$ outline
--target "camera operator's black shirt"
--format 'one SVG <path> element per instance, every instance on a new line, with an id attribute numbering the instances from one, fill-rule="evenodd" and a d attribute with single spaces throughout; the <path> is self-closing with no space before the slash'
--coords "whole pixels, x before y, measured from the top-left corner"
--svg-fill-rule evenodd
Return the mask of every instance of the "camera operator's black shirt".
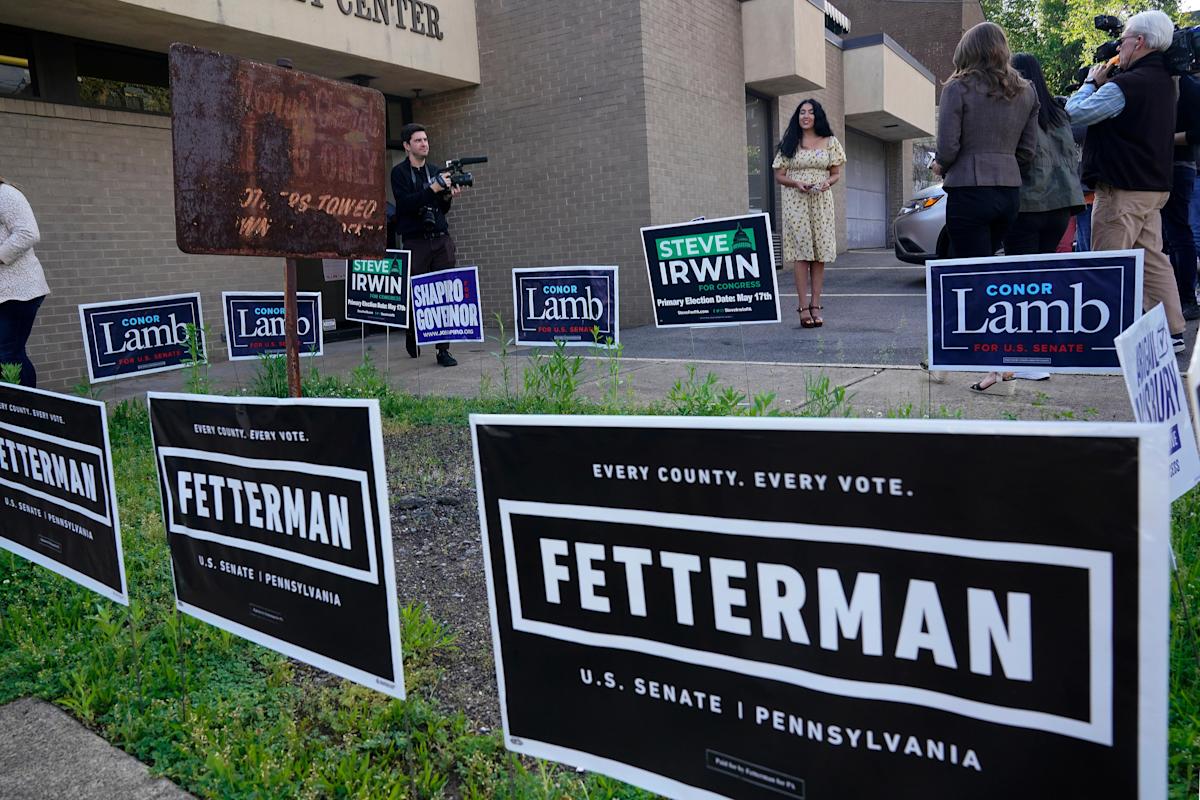
<path id="1" fill-rule="evenodd" d="M 448 233 L 448 223 L 445 215 L 450 211 L 452 199 L 449 189 L 435 194 L 429 187 L 429 182 L 436 174 L 436 167 L 427 163 L 421 168 L 413 167 L 410 160 L 406 158 L 393 167 L 391 174 L 391 183 L 396 206 L 395 231 L 401 237 L 419 236 L 429 233 Z M 427 206 L 433 208 L 437 222 L 431 230 L 424 226 L 422 209 Z"/>
<path id="2" fill-rule="evenodd" d="M 1122 91 L 1125 101 L 1123 110 L 1115 116 L 1089 126 L 1084 145 L 1082 179 L 1093 188 L 1103 184 L 1129 191 L 1170 191 L 1173 171 L 1176 100 L 1175 84 L 1165 65 L 1162 52 L 1154 52 L 1143 57 L 1112 79 Z"/>

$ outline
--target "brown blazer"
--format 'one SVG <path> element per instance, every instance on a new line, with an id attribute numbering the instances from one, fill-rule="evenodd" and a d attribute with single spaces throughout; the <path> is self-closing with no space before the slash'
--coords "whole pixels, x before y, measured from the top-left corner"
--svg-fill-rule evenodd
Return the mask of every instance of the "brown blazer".
<path id="1" fill-rule="evenodd" d="M 943 187 L 994 186 L 1017 187 L 1022 186 L 1022 175 L 1030 169 L 1036 153 L 1039 104 L 1034 89 L 1026 81 L 1022 91 L 1011 100 L 988 96 L 985 89 L 977 81 L 953 79 L 944 86 L 939 107 L 937 146 L 937 160 L 943 169 Z"/>

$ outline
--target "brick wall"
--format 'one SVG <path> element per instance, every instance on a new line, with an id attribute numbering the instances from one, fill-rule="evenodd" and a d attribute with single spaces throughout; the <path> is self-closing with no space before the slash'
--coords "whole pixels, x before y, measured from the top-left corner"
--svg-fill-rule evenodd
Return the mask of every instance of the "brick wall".
<path id="1" fill-rule="evenodd" d="M 649 323 L 651 310 L 638 229 L 650 219 L 645 90 L 639 4 L 609 0 L 561 0 L 551 8 L 537 0 L 477 0 L 476 10 L 480 44 L 481 86 L 422 98 L 414 104 L 414 119 L 428 127 L 435 159 L 486 153 L 491 161 L 475 170 L 476 186 L 458 201 L 449 218 L 462 265 L 480 265 L 485 315 L 501 312 L 510 326 L 512 314 L 511 268 L 530 266 L 617 264 L 620 268 L 621 315 L 624 325 Z"/>
<path id="2" fill-rule="evenodd" d="M 844 144 L 846 140 L 842 52 L 840 48 L 827 40 L 825 44 L 826 60 L 826 85 L 823 89 L 797 94 L 779 96 L 777 105 L 776 122 L 778 129 L 776 139 L 777 144 L 788 124 L 793 113 L 803 100 L 814 97 L 825 110 L 834 135 Z M 846 222 L 847 196 L 845 183 L 842 179 L 833 188 L 836 213 L 837 246 L 839 253 L 847 250 L 847 229 Z M 782 202 L 779 193 L 780 187 L 776 183 L 777 207 L 782 209 Z"/>
<path id="3" fill-rule="evenodd" d="M 646 102 L 651 209 L 650 224 L 669 224 L 702 215 L 712 218 L 746 213 L 748 207 L 745 92 L 740 6 L 727 0 L 642 0 L 642 39 Z"/>
<path id="4" fill-rule="evenodd" d="M 979 0 L 965 0 L 961 3 L 933 2 L 921 2 L 917 0 L 836 0 L 835 5 L 851 19 L 853 37 L 882 33 L 888 34 L 935 75 L 937 96 L 940 97 L 941 85 L 953 71 L 952 56 L 963 32 L 984 19 Z"/>
<path id="5" fill-rule="evenodd" d="M 87 376 L 77 305 L 84 303 L 200 291 L 214 359 L 226 357 L 219 334 L 222 329 L 221 290 L 282 290 L 282 260 L 186 255 L 175 247 L 171 147 L 169 120 L 155 116 L 0 98 L 0 174 L 23 189 L 38 219 L 42 240 L 35 248 L 52 292 L 41 308 L 28 347 L 39 373 L 39 386 L 66 390 Z"/>

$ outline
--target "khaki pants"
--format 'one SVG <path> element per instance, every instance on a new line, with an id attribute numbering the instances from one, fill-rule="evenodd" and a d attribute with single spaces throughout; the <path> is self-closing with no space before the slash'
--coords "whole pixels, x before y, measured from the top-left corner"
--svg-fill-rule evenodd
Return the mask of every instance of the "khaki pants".
<path id="1" fill-rule="evenodd" d="M 1164 305 L 1170 332 L 1174 335 L 1182 334 L 1187 326 L 1182 314 L 1180 299 L 1172 265 L 1163 250 L 1160 210 L 1168 200 L 1169 192 L 1134 191 L 1118 189 L 1105 185 L 1096 188 L 1092 217 L 1092 251 L 1144 249 L 1143 310 L 1149 310 L 1160 302 Z"/>

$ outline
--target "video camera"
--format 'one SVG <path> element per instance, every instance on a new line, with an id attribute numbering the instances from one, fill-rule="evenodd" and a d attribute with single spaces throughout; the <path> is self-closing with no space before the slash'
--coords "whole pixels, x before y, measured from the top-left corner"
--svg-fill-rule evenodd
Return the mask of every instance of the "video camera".
<path id="1" fill-rule="evenodd" d="M 443 167 L 438 167 L 434 179 L 444 190 L 456 186 L 464 186 L 471 187 L 475 184 L 472 173 L 464 171 L 463 166 L 487 163 L 489 159 L 485 156 L 478 157 L 467 157 L 447 161 Z M 443 178 L 444 173 L 449 173 L 449 179 Z"/>
<path id="2" fill-rule="evenodd" d="M 1200 26 L 1175 30 L 1171 44 L 1164 54 L 1168 71 L 1173 75 L 1191 74 L 1200 70 Z M 1094 61 L 1098 63 L 1111 62 L 1110 77 L 1118 72 L 1116 61 L 1120 44 L 1119 40 L 1124 26 L 1120 19 L 1111 15 L 1099 15 L 1094 18 L 1094 27 L 1109 34 L 1113 39 L 1103 43 L 1094 51 Z M 1080 85 L 1086 79 L 1090 68 L 1085 66 L 1076 71 L 1075 78 Z"/>

